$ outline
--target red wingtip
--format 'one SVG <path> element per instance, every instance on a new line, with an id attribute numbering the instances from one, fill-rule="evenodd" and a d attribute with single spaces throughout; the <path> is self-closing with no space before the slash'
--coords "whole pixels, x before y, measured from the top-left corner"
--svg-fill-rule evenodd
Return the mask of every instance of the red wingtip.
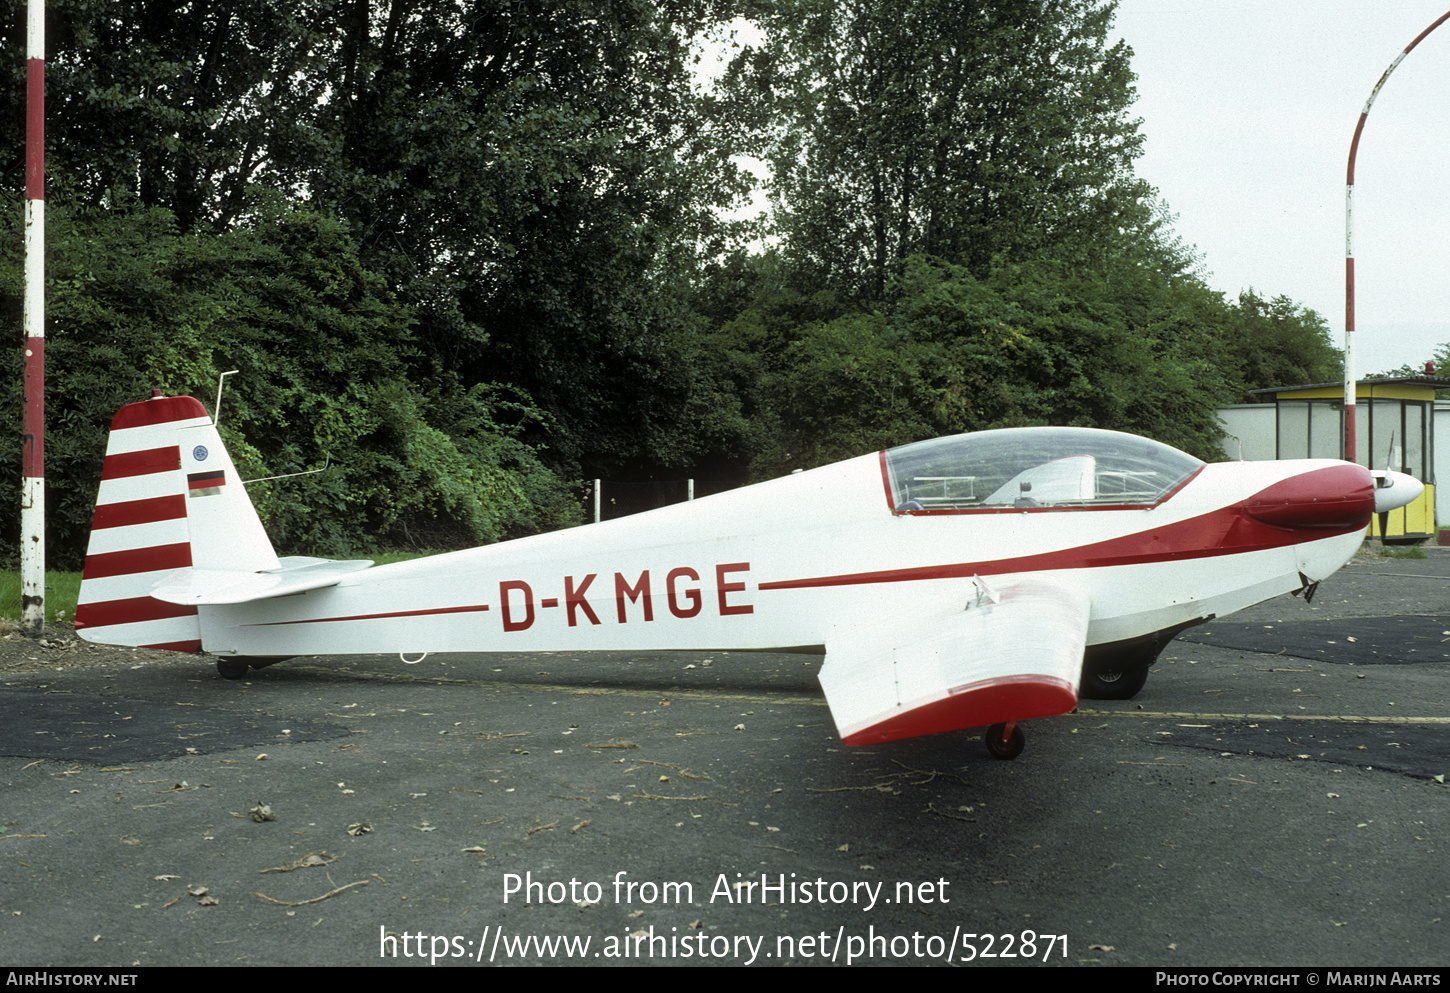
<path id="1" fill-rule="evenodd" d="M 961 686 L 942 698 L 911 709 L 843 738 L 845 745 L 866 745 L 994 724 L 1006 721 L 1051 716 L 1070 712 L 1076 707 L 1078 698 L 1072 683 L 1059 678 L 1039 675 L 1019 675 L 986 680 Z"/>

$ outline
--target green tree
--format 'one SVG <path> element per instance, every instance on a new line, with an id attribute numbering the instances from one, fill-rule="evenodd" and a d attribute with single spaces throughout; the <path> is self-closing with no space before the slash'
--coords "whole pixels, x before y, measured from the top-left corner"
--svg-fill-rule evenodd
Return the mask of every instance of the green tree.
<path id="1" fill-rule="evenodd" d="M 762 20 L 766 43 L 737 57 L 727 81 L 737 106 L 764 135 L 778 230 L 789 259 L 804 280 L 823 282 L 858 297 L 880 298 L 891 274 L 913 253 L 945 258 L 984 275 L 997 256 L 1017 262 L 1049 253 L 1076 260 L 1099 257 L 1120 245 L 1124 234 L 1150 230 L 1153 222 L 1151 191 L 1130 172 L 1142 140 L 1128 112 L 1133 96 L 1129 48 L 1106 41 L 1114 4 L 1097 0 L 893 0 L 843 3 L 838 0 L 778 0 Z"/>
<path id="2" fill-rule="evenodd" d="M 293 192 L 298 164 L 328 144 L 317 128 L 318 109 L 327 99 L 325 67 L 335 47 L 328 34 L 334 3 L 314 0 L 58 0 L 47 5 L 47 197 L 55 202 L 97 207 L 121 189 L 147 206 L 167 208 L 182 233 L 203 225 L 221 231 L 246 214 L 256 187 Z M 23 51 L 24 3 L 8 0 L 7 51 Z M 23 128 L 0 151 L 0 158 L 13 163 L 23 155 Z M 6 90 L 13 108 L 23 101 L 23 73 Z"/>
<path id="3" fill-rule="evenodd" d="M 412 377 L 466 390 L 477 383 L 507 383 L 546 409 L 561 431 L 531 433 L 561 464 L 594 466 L 676 457 L 672 431 L 687 401 L 688 375 L 676 375 L 674 339 L 690 324 L 682 289 L 702 256 L 718 252 L 731 237 L 715 208 L 736 198 L 749 183 L 731 162 L 732 145 L 709 98 L 695 91 L 692 41 L 732 12 L 728 0 L 596 0 L 497 2 L 454 0 L 59 0 L 50 7 L 49 127 L 51 203 L 103 208 L 118 191 L 171 214 L 181 234 L 250 224 L 277 205 L 301 206 L 349 225 L 362 266 L 378 274 L 414 318 Z M 5 96 L 17 125 L 23 118 L 23 75 L 12 75 Z M 0 154 L 15 169 L 24 155 L 19 126 Z M 18 0 L 9 0 L 8 42 L 20 47 Z"/>
<path id="4" fill-rule="evenodd" d="M 316 203 L 352 222 L 365 263 L 383 273 L 418 315 L 418 341 L 424 355 L 468 380 L 504 381 L 523 390 L 561 425 L 552 454 L 595 473 L 646 460 L 671 460 L 671 430 L 682 415 L 689 376 L 681 374 L 672 342 L 690 323 L 678 288 L 694 265 L 693 252 L 709 251 L 728 235 L 715 213 L 746 189 L 707 100 L 696 93 L 690 73 L 693 40 L 727 10 L 729 5 L 683 0 L 607 2 L 464 4 L 431 0 L 393 0 L 380 6 L 346 4 L 339 58 L 330 65 L 330 92 L 321 127 L 336 138 L 335 154 L 306 179 Z"/>
<path id="5" fill-rule="evenodd" d="M 1250 289 L 1239 295 L 1236 305 L 1229 306 L 1222 332 L 1223 348 L 1221 360 L 1236 395 L 1230 399 L 1247 401 L 1249 390 L 1340 381 L 1343 375 L 1343 355 L 1331 342 L 1327 322 L 1317 312 L 1301 307 L 1283 294 L 1267 300 Z"/>
<path id="6" fill-rule="evenodd" d="M 1145 434 L 1207 458 L 1217 453 L 1216 404 L 1233 399 L 1239 386 L 1222 372 L 1223 336 L 1235 333 L 1233 309 L 1200 283 L 1135 265 L 1092 272 L 1051 260 L 999 265 L 981 279 L 964 266 L 913 255 L 889 288 L 886 301 L 868 313 L 839 305 L 828 292 L 809 300 L 788 288 L 765 286 L 750 308 L 711 336 L 718 349 L 742 356 L 741 410 L 749 426 L 737 436 L 749 450 L 750 476 L 762 478 L 880 448 L 955 432 L 1037 424 L 1090 426 Z"/>
<path id="7" fill-rule="evenodd" d="M 50 212 L 47 395 L 48 550 L 54 565 L 75 567 L 84 553 L 110 418 L 123 404 L 143 399 L 155 388 L 171 394 L 190 393 L 211 404 L 219 372 L 240 369 L 228 383 L 221 428 L 244 479 L 330 466 L 325 473 L 253 487 L 252 494 L 280 549 L 344 555 L 356 548 L 408 544 L 412 535 L 445 536 L 451 543 L 472 543 L 573 523 L 579 514 L 570 492 L 517 436 L 543 413 L 494 389 L 411 381 L 412 316 L 361 263 L 345 227 L 317 215 L 287 211 L 221 234 L 182 231 L 168 210 L 126 202 L 109 209 L 55 209 Z M 19 204 L 5 198 L 9 250 L 0 260 L 0 308 L 14 322 L 20 302 Z M 0 516 L 16 529 L 19 445 L 0 459 Z M 18 349 L 4 388 L 14 408 L 19 408 Z"/>

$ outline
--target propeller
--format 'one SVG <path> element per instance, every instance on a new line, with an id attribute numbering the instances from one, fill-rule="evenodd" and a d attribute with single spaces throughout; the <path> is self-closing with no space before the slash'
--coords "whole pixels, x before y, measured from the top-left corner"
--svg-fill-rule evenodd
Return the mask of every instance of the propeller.
<path id="1" fill-rule="evenodd" d="M 1382 548 L 1386 545 L 1389 507 L 1379 510 L 1380 501 L 1376 492 L 1376 510 L 1379 523 L 1379 528 Z M 1375 480 L 1377 490 L 1383 485 L 1381 480 L 1386 479 L 1391 471 L 1395 451 L 1394 444 L 1394 433 L 1392 430 L 1386 457 L 1385 476 Z M 1393 487 L 1393 480 L 1389 479 L 1387 485 Z"/>
<path id="2" fill-rule="evenodd" d="M 1389 511 L 1406 506 L 1420 496 L 1424 488 L 1423 483 L 1407 473 L 1390 470 L 1389 465 L 1393 459 L 1393 436 L 1385 470 L 1372 470 L 1371 474 L 1374 479 L 1374 509 L 1378 518 L 1382 546 L 1385 541 Z"/>

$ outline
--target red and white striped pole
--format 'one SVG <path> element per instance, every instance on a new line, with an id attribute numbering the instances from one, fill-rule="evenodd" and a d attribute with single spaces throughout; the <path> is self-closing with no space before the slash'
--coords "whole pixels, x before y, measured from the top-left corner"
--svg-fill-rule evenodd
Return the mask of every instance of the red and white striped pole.
<path id="1" fill-rule="evenodd" d="M 1422 32 L 1393 60 L 1373 89 L 1358 120 L 1349 154 L 1346 177 L 1346 273 L 1345 362 L 1344 371 L 1345 461 L 1356 461 L 1356 385 L 1353 357 L 1353 334 L 1355 329 L 1354 264 L 1352 237 L 1352 210 L 1355 162 L 1360 138 L 1369 112 L 1376 97 L 1396 67 L 1424 38 L 1450 17 L 1448 11 Z"/>
<path id="2" fill-rule="evenodd" d="M 45 570 L 44 413 L 44 0 L 29 0 L 27 7 L 27 107 L 24 326 L 25 334 L 21 517 L 22 633 L 38 636 L 44 628 Z"/>

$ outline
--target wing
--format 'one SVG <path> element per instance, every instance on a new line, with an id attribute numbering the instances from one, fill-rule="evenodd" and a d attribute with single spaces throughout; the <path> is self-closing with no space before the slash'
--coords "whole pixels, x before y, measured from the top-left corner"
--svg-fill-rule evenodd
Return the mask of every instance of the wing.
<path id="1" fill-rule="evenodd" d="M 931 610 L 921 615 L 846 629 L 827 641 L 827 659 L 819 677 L 841 737 L 847 745 L 861 745 L 1070 712 L 1076 705 L 1091 604 L 1087 594 L 1073 585 L 1051 579 L 1034 578 L 1008 582 L 990 591 L 979 578 L 964 593 L 965 606 Z"/>

